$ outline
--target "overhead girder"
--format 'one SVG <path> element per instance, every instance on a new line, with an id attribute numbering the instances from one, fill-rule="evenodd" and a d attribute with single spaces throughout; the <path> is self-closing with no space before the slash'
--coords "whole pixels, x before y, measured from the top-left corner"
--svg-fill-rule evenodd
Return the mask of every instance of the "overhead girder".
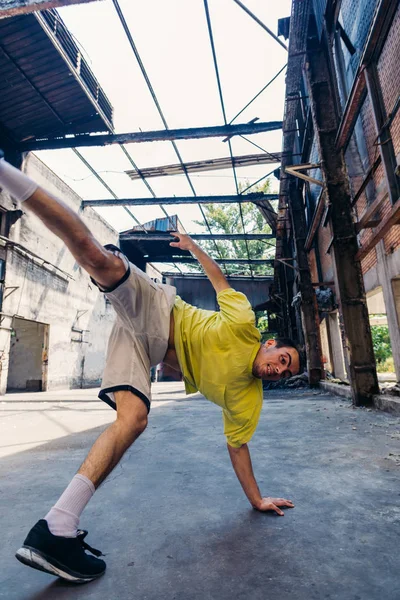
<path id="1" fill-rule="evenodd" d="M 19 145 L 20 151 L 32 151 L 56 149 L 84 147 L 103 146 L 115 144 L 122 144 L 152 142 L 157 141 L 168 141 L 190 139 L 197 139 L 215 137 L 231 137 L 237 135 L 246 135 L 277 130 L 282 129 L 282 121 L 273 121 L 271 122 L 258 122 L 207 127 L 159 130 L 143 132 L 138 132 L 115 134 L 85 135 L 87 134 L 73 136 L 29 141 Z"/>
<path id="2" fill-rule="evenodd" d="M 276 200 L 279 198 L 278 194 L 274 194 L 252 193 L 254 194 L 232 195 L 195 196 L 180 196 L 149 198 L 95 199 L 82 201 L 82 207 L 91 206 L 140 206 L 164 204 L 198 204 L 227 203 L 237 203 L 252 202 L 257 203 L 266 200 Z"/>
<path id="3" fill-rule="evenodd" d="M 0 18 L 10 17 L 14 17 L 19 15 L 37 11 L 40 11 L 65 6 L 69 6 L 75 4 L 86 3 L 96 1 L 94 0 L 3 0 L 0 4 Z"/>
<path id="4" fill-rule="evenodd" d="M 256 240 L 272 239 L 276 237 L 274 234 L 259 233 L 255 234 L 245 233 L 247 234 L 189 234 L 193 240 L 227 240 L 240 241 L 245 239 L 249 241 Z M 171 241 L 172 237 L 170 233 L 166 234 L 148 232 L 148 233 L 139 232 L 132 232 L 120 234 L 121 241 L 145 241 L 147 242 L 152 241 Z"/>

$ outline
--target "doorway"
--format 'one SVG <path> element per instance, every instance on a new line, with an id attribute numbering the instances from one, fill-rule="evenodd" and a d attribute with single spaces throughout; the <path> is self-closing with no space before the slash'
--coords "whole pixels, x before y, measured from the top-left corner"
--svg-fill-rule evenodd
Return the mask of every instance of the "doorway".
<path id="1" fill-rule="evenodd" d="M 46 391 L 47 385 L 48 351 L 49 325 L 20 318 L 14 317 L 12 324 L 9 367 L 7 385 L 7 391 L 28 391 L 33 392 Z"/>

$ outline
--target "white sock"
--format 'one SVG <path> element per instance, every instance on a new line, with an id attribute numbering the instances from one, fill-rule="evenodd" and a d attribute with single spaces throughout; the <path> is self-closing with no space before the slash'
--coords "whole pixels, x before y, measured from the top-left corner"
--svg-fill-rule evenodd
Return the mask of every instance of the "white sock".
<path id="1" fill-rule="evenodd" d="M 47 522 L 50 530 L 53 535 L 65 537 L 76 537 L 80 516 L 89 501 L 95 492 L 95 488 L 92 482 L 86 476 L 76 474 L 58 501 L 44 518 Z"/>
<path id="2" fill-rule="evenodd" d="M 3 159 L 0 159 L 0 187 L 4 189 L 10 193 L 12 197 L 21 202 L 23 202 L 29 198 L 36 190 L 39 186 L 32 180 L 19 170 L 8 163 Z"/>

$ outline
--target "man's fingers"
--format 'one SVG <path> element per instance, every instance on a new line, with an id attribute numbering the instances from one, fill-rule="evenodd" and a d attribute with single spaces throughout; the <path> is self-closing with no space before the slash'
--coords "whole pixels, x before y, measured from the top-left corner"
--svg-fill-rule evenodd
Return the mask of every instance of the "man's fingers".
<path id="1" fill-rule="evenodd" d="M 284 515 L 283 511 L 279 509 L 276 505 L 272 504 L 272 505 L 271 509 L 272 507 L 278 515 L 283 516 L 284 516 Z"/>
<path id="2" fill-rule="evenodd" d="M 279 506 L 294 507 L 294 503 L 292 501 L 282 498 L 278 498 L 273 500 L 276 505 Z"/>
<path id="3" fill-rule="evenodd" d="M 170 235 L 176 238 L 178 238 L 176 241 L 170 242 L 170 246 L 175 247 L 180 247 L 180 245 L 179 245 L 181 242 L 180 236 L 178 232 L 170 232 Z"/>
<path id="4" fill-rule="evenodd" d="M 283 499 L 281 499 L 278 505 L 280 506 L 293 507 L 294 507 L 294 505 L 291 501 Z"/>

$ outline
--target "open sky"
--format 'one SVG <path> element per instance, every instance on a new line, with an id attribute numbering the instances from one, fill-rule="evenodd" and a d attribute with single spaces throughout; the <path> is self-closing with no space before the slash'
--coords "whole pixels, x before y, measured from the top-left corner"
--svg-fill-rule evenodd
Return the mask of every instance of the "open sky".
<path id="1" fill-rule="evenodd" d="M 203 0 L 120 0 L 121 7 L 168 124 L 170 128 L 222 125 L 223 119 L 210 46 Z M 114 108 L 114 121 L 116 132 L 163 129 L 162 123 L 111 0 L 96 2 L 59 9 L 59 13 L 72 33 Z M 232 0 L 208 0 L 228 123 L 287 62 L 287 52 Z M 132 182 L 124 171 L 132 168 L 119 146 L 81 149 L 83 155 L 119 197 L 151 197 L 142 181 Z M 37 152 L 38 156 L 84 199 L 110 198 L 109 194 L 71 150 Z M 281 120 L 283 116 L 285 70 L 267 90 L 238 117 L 236 123 L 246 122 L 256 117 L 261 121 Z M 176 163 L 178 159 L 170 142 L 143 143 L 125 146 L 139 168 Z M 184 162 L 229 156 L 228 145 L 217 138 L 213 139 L 178 141 L 177 145 Z M 207 195 L 236 193 L 231 169 L 199 174 L 191 177 L 197 195 Z M 290 0 L 243 0 L 244 4 L 276 34 L 278 19 L 290 15 Z M 157 196 L 193 195 L 184 175 L 148 179 Z M 166 208 L 169 214 L 177 213 L 188 232 L 207 231 L 192 222 L 202 217 L 197 206 L 170 205 Z M 99 209 L 100 214 L 119 232 L 136 224 L 121 207 Z M 282 132 L 278 131 L 248 136 L 251 140 L 272 153 L 280 151 Z M 252 183 L 273 169 L 274 164 L 237 169 L 239 181 Z M 139 221 L 144 222 L 164 215 L 159 206 L 131 208 Z M 234 155 L 261 153 L 259 149 L 236 136 L 232 141 Z M 272 177 L 272 187 L 276 190 L 279 183 Z"/>

